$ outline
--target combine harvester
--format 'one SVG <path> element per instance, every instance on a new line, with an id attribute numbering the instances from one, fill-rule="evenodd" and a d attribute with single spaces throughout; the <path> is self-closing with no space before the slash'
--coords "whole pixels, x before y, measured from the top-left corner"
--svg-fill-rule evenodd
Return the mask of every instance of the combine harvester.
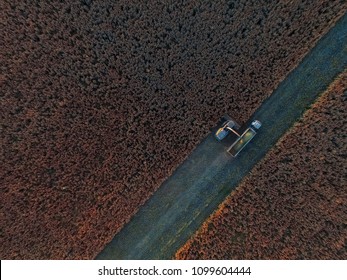
<path id="1" fill-rule="evenodd" d="M 231 132 L 238 137 L 233 143 L 226 151 L 234 157 L 236 157 L 240 152 L 253 138 L 257 133 L 258 130 L 261 126 L 261 122 L 255 119 L 247 129 L 241 134 L 237 131 L 240 129 L 240 125 L 237 122 L 227 115 L 223 117 L 224 122 L 223 122 L 221 127 L 219 128 L 215 134 L 215 138 L 219 141 L 221 141 L 227 137 Z"/>

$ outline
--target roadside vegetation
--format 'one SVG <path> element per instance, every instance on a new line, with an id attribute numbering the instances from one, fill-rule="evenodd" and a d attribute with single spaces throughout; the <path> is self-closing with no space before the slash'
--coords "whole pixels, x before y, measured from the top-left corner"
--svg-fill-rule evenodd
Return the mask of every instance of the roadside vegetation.
<path id="1" fill-rule="evenodd" d="M 93 259 L 194 149 L 224 113 L 228 112 L 241 122 L 246 121 L 315 44 L 336 22 L 346 12 L 347 4 L 339 0 L 301 1 L 186 1 L 182 3 L 169 1 L 89 1 L 13 1 L 0 2 L 1 33 L 0 66 L 0 253 L 0 259 Z"/>

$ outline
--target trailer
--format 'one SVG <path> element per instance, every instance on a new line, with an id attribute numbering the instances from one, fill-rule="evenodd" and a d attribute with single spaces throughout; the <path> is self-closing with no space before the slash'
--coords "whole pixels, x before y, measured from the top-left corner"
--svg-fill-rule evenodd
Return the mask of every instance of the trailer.
<path id="1" fill-rule="evenodd" d="M 254 137 L 257 133 L 257 130 L 260 128 L 261 124 L 258 120 L 254 121 L 253 121 L 250 127 L 246 129 L 240 137 L 231 145 L 227 151 L 229 153 L 234 157 L 236 157 L 240 152 Z"/>

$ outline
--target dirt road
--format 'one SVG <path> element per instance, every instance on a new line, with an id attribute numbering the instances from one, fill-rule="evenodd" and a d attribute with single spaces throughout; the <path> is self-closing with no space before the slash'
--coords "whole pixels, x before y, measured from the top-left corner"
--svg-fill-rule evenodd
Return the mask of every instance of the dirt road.
<path id="1" fill-rule="evenodd" d="M 176 251 L 198 228 L 201 224 L 237 185 L 240 181 L 277 141 L 295 122 L 333 80 L 340 73 L 347 67 L 347 15 L 345 15 L 318 43 L 299 65 L 280 85 L 269 99 L 264 102 L 251 119 L 258 119 L 264 124 L 258 134 L 246 148 L 234 159 L 225 152 L 226 147 L 216 141 L 212 135 L 203 140 L 189 157 L 160 188 L 104 250 L 98 255 L 97 259 L 170 259 Z"/>

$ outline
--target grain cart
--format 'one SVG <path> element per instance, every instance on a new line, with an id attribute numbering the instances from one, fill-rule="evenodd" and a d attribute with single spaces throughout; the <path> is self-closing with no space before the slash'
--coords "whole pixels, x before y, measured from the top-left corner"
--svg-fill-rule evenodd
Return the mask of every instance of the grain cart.
<path id="1" fill-rule="evenodd" d="M 243 132 L 241 136 L 239 136 L 237 140 L 231 145 L 227 151 L 229 153 L 234 157 L 236 157 L 239 153 L 253 138 L 257 133 L 257 131 L 261 126 L 261 122 L 257 120 L 254 120 L 248 128 Z"/>

